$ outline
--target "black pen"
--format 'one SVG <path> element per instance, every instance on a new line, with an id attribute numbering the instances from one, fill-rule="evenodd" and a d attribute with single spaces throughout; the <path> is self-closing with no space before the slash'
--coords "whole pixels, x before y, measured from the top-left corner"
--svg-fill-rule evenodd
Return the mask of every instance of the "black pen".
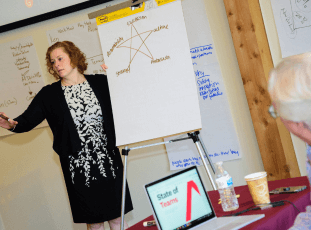
<path id="1" fill-rule="evenodd" d="M 155 220 L 151 221 L 149 221 L 143 222 L 143 226 L 145 227 L 152 226 L 156 225 Z"/>
<path id="2" fill-rule="evenodd" d="M 1 114 L 0 113 L 0 117 L 8 121 L 11 120 L 9 118 Z"/>

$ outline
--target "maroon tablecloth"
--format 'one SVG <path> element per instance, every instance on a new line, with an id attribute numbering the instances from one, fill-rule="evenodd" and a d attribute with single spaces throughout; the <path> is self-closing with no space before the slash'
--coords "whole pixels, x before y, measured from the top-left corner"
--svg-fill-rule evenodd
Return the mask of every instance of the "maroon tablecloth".
<path id="1" fill-rule="evenodd" d="M 261 214 L 265 214 L 265 217 L 243 228 L 243 230 L 250 229 L 257 229 L 255 230 L 264 229 L 271 229 L 275 230 L 278 229 L 283 230 L 287 229 L 293 225 L 295 219 L 299 212 L 295 209 L 293 205 L 288 202 L 287 201 L 285 205 L 264 210 L 259 210 L 247 212 L 242 215 Z M 286 200 L 292 202 L 301 212 L 305 211 L 306 206 L 311 205 L 310 196 L 310 189 L 309 182 L 307 177 L 298 177 L 296 178 L 292 178 L 281 180 L 268 182 L 269 190 L 275 189 L 279 187 L 298 186 L 307 185 L 307 189 L 298 193 L 270 195 L 271 202 Z M 240 194 L 239 203 L 239 209 L 232 212 L 223 212 L 222 208 L 220 204 L 218 204 L 219 195 L 218 191 L 209 191 L 208 193 L 217 216 L 218 217 L 241 211 L 254 206 L 250 193 L 247 186 L 241 186 L 235 187 L 236 194 Z M 129 230 L 157 230 L 157 226 L 146 227 L 142 226 L 144 221 L 149 221 L 154 219 L 152 215 L 134 225 L 129 228 Z"/>

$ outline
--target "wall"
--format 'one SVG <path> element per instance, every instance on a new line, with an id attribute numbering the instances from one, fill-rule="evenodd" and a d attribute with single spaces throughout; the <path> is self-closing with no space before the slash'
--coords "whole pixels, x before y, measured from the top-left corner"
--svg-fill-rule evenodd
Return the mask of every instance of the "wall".
<path id="1" fill-rule="evenodd" d="M 40 128 L 24 134 L 16 134 L 0 138 L 1 159 L 0 164 L 0 212 L 5 230 L 26 229 L 39 229 L 52 230 L 59 229 L 74 230 L 87 229 L 85 224 L 73 224 L 69 203 L 58 157 L 52 150 L 52 134 L 49 128 Z M 225 167 L 232 176 L 235 186 L 245 185 L 244 176 L 250 173 L 264 170 L 246 99 L 224 6 L 223 2 L 218 0 L 204 0 L 207 15 L 209 20 L 216 51 L 218 57 L 226 88 L 231 111 L 241 148 L 242 159 L 223 163 Z M 170 174 L 168 161 L 164 145 L 131 151 L 128 160 L 128 180 L 134 205 L 134 211 L 127 215 L 126 219 L 131 226 L 152 213 L 143 189 L 144 184 Z M 41 67 L 44 75 L 44 79 L 47 84 L 53 81 L 46 71 L 44 66 L 45 52 L 49 44 L 44 31 L 87 19 L 87 13 L 101 9 L 100 6 L 54 19 L 50 22 L 44 22 L 19 29 L 0 34 L 0 43 L 28 36 L 33 36 Z M 207 190 L 212 190 L 204 168 L 200 166 L 200 171 Z M 143 144 L 155 143 L 162 140 L 154 140 Z"/>

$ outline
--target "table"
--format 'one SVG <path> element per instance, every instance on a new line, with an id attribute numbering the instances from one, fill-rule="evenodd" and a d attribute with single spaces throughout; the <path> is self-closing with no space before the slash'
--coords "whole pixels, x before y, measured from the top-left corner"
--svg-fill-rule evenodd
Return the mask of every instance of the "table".
<path id="1" fill-rule="evenodd" d="M 293 224 L 295 219 L 299 212 L 293 205 L 288 202 L 285 202 L 285 205 L 264 210 L 249 211 L 241 215 L 261 214 L 265 214 L 265 217 L 241 229 L 245 230 L 248 229 L 254 229 L 258 230 L 267 229 L 286 229 L 290 228 Z M 308 179 L 306 176 L 302 177 L 292 178 L 274 181 L 268 181 L 268 186 L 270 191 L 279 187 L 300 186 L 306 185 L 307 189 L 303 191 L 297 193 L 285 194 L 280 194 L 270 195 L 271 202 L 274 202 L 282 200 L 286 200 L 292 202 L 301 212 L 305 212 L 306 206 L 311 205 L 310 194 L 310 187 Z M 239 209 L 231 212 L 223 212 L 222 208 L 220 204 L 218 204 L 219 195 L 218 191 L 209 191 L 208 194 L 210 198 L 217 217 L 235 213 L 246 209 L 255 206 L 252 199 L 247 185 L 243 186 L 239 186 L 235 187 L 236 194 L 240 194 L 239 203 Z M 152 215 L 132 226 L 127 230 L 157 230 L 157 226 L 144 227 L 143 224 L 144 221 L 149 221 L 154 220 L 153 215 Z"/>

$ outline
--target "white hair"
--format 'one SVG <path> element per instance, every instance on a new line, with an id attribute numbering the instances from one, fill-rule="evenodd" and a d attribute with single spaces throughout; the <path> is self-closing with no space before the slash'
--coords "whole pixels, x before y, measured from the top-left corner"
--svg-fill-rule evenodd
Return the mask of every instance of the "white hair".
<path id="1" fill-rule="evenodd" d="M 277 66 L 270 71 L 269 75 L 268 90 L 270 94 L 272 102 L 273 102 L 279 115 L 283 118 L 289 120 L 297 122 L 304 122 L 309 125 L 311 125 L 311 53 L 307 53 L 298 55 L 291 56 L 282 60 Z"/>

